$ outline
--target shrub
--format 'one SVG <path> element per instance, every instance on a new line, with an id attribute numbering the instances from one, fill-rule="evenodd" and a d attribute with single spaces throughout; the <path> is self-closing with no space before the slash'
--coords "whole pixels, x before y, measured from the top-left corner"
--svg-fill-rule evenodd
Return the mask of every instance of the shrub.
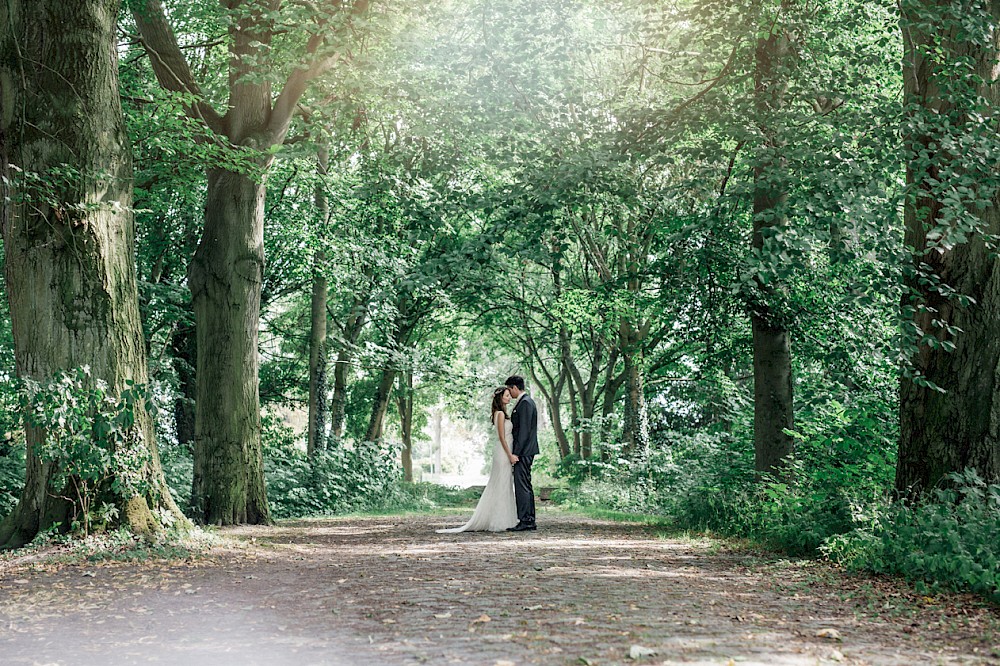
<path id="1" fill-rule="evenodd" d="M 902 576 L 933 588 L 966 589 L 1000 602 L 1000 484 L 987 484 L 973 469 L 948 476 L 949 486 L 934 490 L 925 500 L 915 504 L 897 503 L 858 513 L 856 527 L 852 532 L 829 539 L 822 549 L 831 557 L 853 569 L 864 569 Z"/>
<path id="2" fill-rule="evenodd" d="M 814 554 L 827 538 L 853 530 L 855 507 L 882 504 L 894 476 L 894 429 L 862 404 L 849 409 L 833 400 L 813 408 L 800 422 L 796 449 L 780 479 L 758 479 L 754 472 L 753 449 L 747 424 L 738 424 L 735 433 L 690 433 L 659 431 L 647 459 L 613 458 L 602 463 L 588 463 L 592 480 L 582 480 L 566 498 L 567 502 L 629 512 L 670 515 L 679 528 L 747 537 L 792 554 Z"/>
<path id="3" fill-rule="evenodd" d="M 151 457 L 136 423 L 138 410 L 144 406 L 152 411 L 144 387 L 131 384 L 119 394 L 112 393 L 104 381 L 92 378 L 86 366 L 61 374 L 43 383 L 25 379 L 22 404 L 26 424 L 45 431 L 46 436 L 37 449 L 39 458 L 43 463 L 52 463 L 53 471 L 50 480 L 50 492 L 62 493 L 73 505 L 75 512 L 72 527 L 88 534 L 95 523 L 106 526 L 116 521 L 119 515 L 113 498 L 128 499 L 148 491 L 145 471 Z"/>
<path id="4" fill-rule="evenodd" d="M 25 476 L 25 448 L 22 433 L 0 433 L 4 438 L 0 443 L 0 519 L 10 513 L 15 507 L 19 499 Z"/>
<path id="5" fill-rule="evenodd" d="M 273 517 L 283 518 L 399 508 L 406 503 L 401 488 L 401 473 L 397 448 L 380 443 L 355 443 L 344 440 L 333 440 L 327 449 L 317 452 L 311 461 L 296 439 L 295 433 L 274 416 L 264 416 L 264 458 L 268 497 Z"/>

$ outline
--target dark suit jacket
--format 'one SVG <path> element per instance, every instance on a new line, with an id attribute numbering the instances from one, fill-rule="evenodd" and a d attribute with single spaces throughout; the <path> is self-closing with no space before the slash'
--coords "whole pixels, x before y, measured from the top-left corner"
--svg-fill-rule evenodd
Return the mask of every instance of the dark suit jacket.
<path id="1" fill-rule="evenodd" d="M 537 435 L 537 411 L 535 403 L 528 394 L 523 394 L 517 403 L 511 415 L 513 444 L 511 453 L 518 456 L 534 456 L 539 454 Z"/>

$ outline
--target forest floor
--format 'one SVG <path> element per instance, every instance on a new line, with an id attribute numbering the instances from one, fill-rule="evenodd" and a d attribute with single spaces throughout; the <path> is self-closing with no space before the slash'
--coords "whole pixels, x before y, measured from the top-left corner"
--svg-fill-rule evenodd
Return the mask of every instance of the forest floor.
<path id="1" fill-rule="evenodd" d="M 1000 611 L 968 596 L 921 596 L 903 582 L 848 575 L 823 562 L 783 559 L 718 541 L 664 536 L 655 527 L 594 519 L 549 509 L 540 515 L 538 532 L 435 534 L 434 529 L 463 522 L 465 514 L 362 517 L 284 522 L 275 527 L 227 528 L 228 544 L 187 560 L 61 564 L 44 557 L 17 558 L 0 563 L 0 664 L 223 664 L 488 664 L 776 664 L 1000 664 Z"/>

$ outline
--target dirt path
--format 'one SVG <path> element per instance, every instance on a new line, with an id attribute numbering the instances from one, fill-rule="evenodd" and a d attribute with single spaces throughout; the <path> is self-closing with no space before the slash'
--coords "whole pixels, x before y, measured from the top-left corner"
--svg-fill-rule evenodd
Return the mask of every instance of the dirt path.
<path id="1" fill-rule="evenodd" d="M 300 521 L 271 528 L 237 528 L 226 532 L 252 542 L 247 548 L 220 550 L 197 562 L 79 565 L 55 569 L 23 566 L 0 572 L 0 664 L 295 664 L 595 664 L 634 663 L 627 657 L 635 645 L 657 652 L 639 661 L 656 664 L 1000 664 L 1000 614 L 969 599 L 919 597 L 897 583 L 846 577 L 819 563 L 786 561 L 727 551 L 714 542 L 659 538 L 650 528 L 552 513 L 542 516 L 538 533 L 437 535 L 433 530 L 462 520 L 424 516 Z"/>

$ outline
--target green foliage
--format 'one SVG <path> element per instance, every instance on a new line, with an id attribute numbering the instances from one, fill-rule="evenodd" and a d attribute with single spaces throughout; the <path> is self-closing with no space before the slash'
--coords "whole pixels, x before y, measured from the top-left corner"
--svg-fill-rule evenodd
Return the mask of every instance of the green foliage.
<path id="1" fill-rule="evenodd" d="M 948 487 L 936 489 L 930 496 L 917 504 L 896 503 L 860 507 L 855 517 L 856 528 L 849 533 L 829 539 L 822 549 L 831 557 L 855 570 L 867 570 L 898 575 L 920 583 L 930 589 L 970 590 L 1000 602 L 1000 484 L 988 484 L 973 470 L 948 475 Z"/>
<path id="2" fill-rule="evenodd" d="M 707 434 L 670 431 L 657 433 L 651 455 L 644 461 L 619 460 L 593 466 L 593 480 L 585 481 L 568 497 L 570 501 L 624 512 L 666 514 L 681 528 L 753 538 L 770 546 L 793 554 L 813 554 L 831 537 L 853 530 L 856 507 L 882 505 L 894 475 L 894 425 L 879 411 L 880 403 L 843 405 L 832 401 L 817 406 L 799 425 L 797 448 L 782 477 L 758 480 L 753 471 L 753 450 L 749 442 L 726 433 Z"/>
<path id="3" fill-rule="evenodd" d="M 407 483 L 402 485 L 402 503 L 400 508 L 411 510 L 429 510 L 445 508 L 468 508 L 475 507 L 481 494 L 477 487 L 462 489 L 428 483 Z"/>
<path id="4" fill-rule="evenodd" d="M 0 518 L 4 517 L 14 509 L 19 498 L 24 481 L 25 469 L 25 449 L 23 440 L 18 433 L 16 434 L 9 431 L 3 434 L 4 438 L 0 443 Z"/>
<path id="5" fill-rule="evenodd" d="M 144 387 L 132 384 L 117 394 L 111 391 L 105 381 L 91 377 L 89 368 L 82 367 L 41 383 L 26 378 L 22 399 L 26 426 L 40 430 L 44 436 L 38 447 L 38 459 L 53 466 L 49 491 L 63 496 L 74 508 L 73 529 L 88 534 L 95 525 L 105 527 L 116 522 L 118 517 L 117 500 L 127 500 L 148 491 L 146 469 L 150 461 L 149 449 L 145 445 L 141 428 L 137 423 L 139 409 L 153 410 Z"/>
<path id="6" fill-rule="evenodd" d="M 311 461 L 297 439 L 296 433 L 272 415 L 265 415 L 263 422 L 264 459 L 269 503 L 274 517 L 281 518 L 391 509 L 404 506 L 404 497 L 401 490 L 401 470 L 398 463 L 397 447 L 376 443 L 356 443 L 340 440 L 334 440 L 326 450 L 318 451 Z"/>
<path id="7" fill-rule="evenodd" d="M 159 443 L 159 452 L 164 475 L 172 496 L 179 507 L 186 508 L 190 506 L 190 498 L 192 490 L 193 474 L 193 453 L 188 445 L 178 443 L 174 441 L 165 441 L 161 439 Z"/>

